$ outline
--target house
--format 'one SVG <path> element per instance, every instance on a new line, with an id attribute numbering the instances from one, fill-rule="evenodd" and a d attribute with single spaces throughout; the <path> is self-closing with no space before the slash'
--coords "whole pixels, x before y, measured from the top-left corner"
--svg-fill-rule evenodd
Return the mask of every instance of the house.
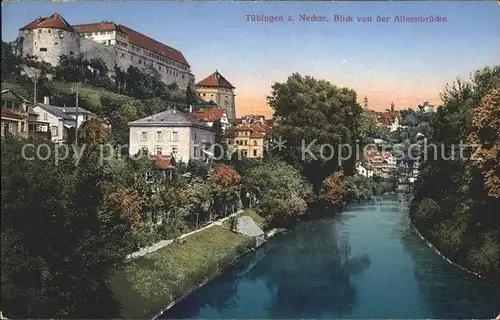
<path id="1" fill-rule="evenodd" d="M 251 158 L 258 158 L 263 157 L 267 138 L 271 128 L 265 123 L 263 118 L 262 121 L 250 122 L 245 122 L 234 127 L 228 130 L 226 137 L 226 142 L 231 148 L 233 152 L 237 152 L 243 156 Z"/>
<path id="2" fill-rule="evenodd" d="M 8 132 L 15 135 L 26 138 L 30 137 L 41 138 L 46 138 L 49 134 L 49 122 L 37 121 L 37 115 L 33 109 L 31 102 L 21 96 L 11 89 L 1 90 L 1 123 L 2 127 L 1 134 L 3 136 Z"/>
<path id="3" fill-rule="evenodd" d="M 56 106 L 50 105 L 49 99 L 47 97 L 44 99 L 44 103 L 38 103 L 34 104 L 33 109 L 37 116 L 37 121 L 43 121 L 49 123 L 52 141 L 56 143 L 64 143 L 68 142 L 69 135 L 71 130 L 76 127 L 76 120 L 72 117 L 64 112 L 64 108 Z"/>
<path id="4" fill-rule="evenodd" d="M 216 70 L 214 73 L 208 76 L 196 84 L 196 89 L 198 94 L 203 100 L 208 102 L 213 101 L 218 106 L 225 109 L 230 123 L 234 124 L 236 115 L 235 98 L 235 87 Z"/>
<path id="5" fill-rule="evenodd" d="M 389 127 L 393 124 L 394 120 L 395 117 L 389 112 L 377 112 L 377 121 L 380 125 L 384 125 Z"/>
<path id="6" fill-rule="evenodd" d="M 230 125 L 227 114 L 225 109 L 221 108 L 197 108 L 193 111 L 190 107 L 190 114 L 195 117 L 200 121 L 206 124 L 212 128 L 215 122 L 219 121 L 224 132 L 228 129 Z"/>
<path id="7" fill-rule="evenodd" d="M 420 111 L 422 111 L 424 113 L 433 113 L 434 111 L 434 105 L 431 105 L 428 100 L 421 105 L 418 106 Z"/>
<path id="8" fill-rule="evenodd" d="M 97 115 L 83 108 L 69 107 L 63 107 L 62 110 L 64 113 L 75 119 L 77 127 L 80 128 L 83 122 L 99 117 Z"/>
<path id="9" fill-rule="evenodd" d="M 154 155 L 172 155 L 180 162 L 187 162 L 193 159 L 206 159 L 213 155 L 208 149 L 215 141 L 215 136 L 216 132 L 209 126 L 188 113 L 185 113 L 175 109 L 170 109 L 129 123 L 129 153 L 134 156 L 141 150 L 147 150 Z"/>
<path id="10" fill-rule="evenodd" d="M 387 152 L 382 153 L 377 151 L 368 151 L 365 156 L 366 162 L 366 166 L 373 168 L 373 175 L 378 176 L 385 178 L 389 177 L 391 173 L 397 170 L 397 160 L 391 153 Z"/>
<path id="11" fill-rule="evenodd" d="M 374 172 L 373 169 L 366 165 L 366 166 L 361 163 L 362 162 L 357 162 L 356 165 L 356 170 L 359 176 L 360 175 L 366 177 L 372 177 Z"/>

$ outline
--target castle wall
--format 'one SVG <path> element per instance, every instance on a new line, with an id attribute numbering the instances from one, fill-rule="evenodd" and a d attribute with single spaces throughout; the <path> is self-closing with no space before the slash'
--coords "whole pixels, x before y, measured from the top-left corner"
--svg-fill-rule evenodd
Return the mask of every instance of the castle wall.
<path id="1" fill-rule="evenodd" d="M 128 38 L 116 34 L 116 32 L 104 32 L 82 33 L 82 35 L 63 30 L 55 29 L 41 28 L 39 29 L 20 31 L 23 38 L 23 55 L 36 55 L 43 61 L 49 62 L 52 66 L 57 66 L 60 54 L 71 55 L 83 54 L 85 60 L 90 60 L 96 58 L 101 58 L 104 62 L 111 73 L 114 73 L 114 68 L 115 64 L 125 71 L 132 65 L 141 70 L 148 68 L 153 68 L 157 70 L 160 76 L 162 82 L 168 85 L 176 82 L 181 89 L 186 89 L 189 84 L 194 89 L 195 79 L 189 67 L 182 66 L 174 61 L 167 60 L 163 61 L 159 61 L 160 57 L 153 58 L 153 54 L 147 50 L 133 45 L 129 43 Z"/>
<path id="2" fill-rule="evenodd" d="M 47 62 L 54 66 L 58 64 L 59 55 L 71 55 L 79 53 L 80 43 L 80 37 L 76 34 L 65 30 L 45 28 L 41 28 L 39 29 L 22 31 L 23 41 L 23 55 L 25 56 L 29 54 L 38 56 L 42 60 Z"/>

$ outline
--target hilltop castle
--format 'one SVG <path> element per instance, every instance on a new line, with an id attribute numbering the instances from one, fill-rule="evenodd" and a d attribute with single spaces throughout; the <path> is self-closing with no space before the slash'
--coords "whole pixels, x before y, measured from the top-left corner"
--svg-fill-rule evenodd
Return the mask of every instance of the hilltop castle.
<path id="1" fill-rule="evenodd" d="M 58 12 L 50 16 L 36 19 L 20 29 L 20 39 L 22 43 L 22 56 L 34 55 L 54 66 L 58 64 L 59 56 L 64 54 L 69 56 L 82 54 L 87 61 L 93 58 L 102 58 L 110 72 L 114 72 L 115 65 L 126 71 L 129 66 L 134 66 L 160 79 L 166 84 L 177 83 L 182 90 L 190 86 L 194 89 L 194 76 L 191 72 L 190 66 L 181 52 L 120 24 L 104 21 L 100 23 L 95 23 L 71 26 Z"/>

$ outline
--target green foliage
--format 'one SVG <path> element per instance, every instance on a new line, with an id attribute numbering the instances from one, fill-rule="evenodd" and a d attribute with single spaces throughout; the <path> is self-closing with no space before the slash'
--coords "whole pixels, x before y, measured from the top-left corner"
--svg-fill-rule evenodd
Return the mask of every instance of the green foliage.
<path id="1" fill-rule="evenodd" d="M 307 204 L 312 200 L 312 187 L 304 179 L 296 169 L 286 163 L 277 161 L 271 162 L 263 162 L 262 164 L 249 168 L 244 175 L 244 184 L 245 190 L 251 194 L 253 198 L 258 200 L 255 207 L 256 211 L 261 214 L 273 218 L 273 216 L 286 216 L 292 220 L 304 214 L 307 209 Z"/>
<path id="2" fill-rule="evenodd" d="M 35 157 L 32 161 L 21 158 L 21 149 L 26 141 L 7 137 L 2 146 L 2 213 L 1 217 L 2 239 L 2 310 L 13 317 L 30 318 L 89 318 L 116 317 L 120 309 L 107 287 L 109 272 L 123 261 L 123 257 L 130 249 L 126 240 L 128 225 L 121 217 L 121 213 L 104 207 L 102 185 L 95 182 L 103 180 L 103 169 L 89 164 L 93 161 L 82 161 L 78 167 L 71 157 L 56 164 L 54 154 L 45 161 Z"/>
<path id="3" fill-rule="evenodd" d="M 279 120 L 273 128 L 273 135 L 287 140 L 286 147 L 279 152 L 283 159 L 300 170 L 314 186 L 315 190 L 319 189 L 321 182 L 340 165 L 338 147 L 341 143 L 354 145 L 358 135 L 357 129 L 359 125 L 362 109 L 356 100 L 357 96 L 355 91 L 347 88 L 339 88 L 324 80 L 320 80 L 307 76 L 303 77 L 296 73 L 290 76 L 285 83 L 275 83 L 272 87 L 272 94 L 268 98 L 269 105 L 273 108 L 274 114 Z M 333 158 L 328 159 L 328 152 L 324 157 L 320 157 L 322 144 L 329 144 L 335 147 Z M 343 161 L 341 164 L 348 175 L 352 174 L 354 169 L 354 161 Z M 302 146 L 307 147 L 316 140 L 310 149 L 313 156 L 308 153 L 302 155 Z"/>
<path id="4" fill-rule="evenodd" d="M 495 140 L 495 132 L 491 130 L 480 131 L 482 127 L 477 122 L 475 126 L 471 119 L 493 118 L 485 111 L 493 110 L 493 101 L 484 99 L 494 88 L 500 88 L 500 66 L 485 68 L 474 73 L 469 81 L 458 80 L 452 85 L 447 87 L 442 96 L 444 104 L 437 111 L 430 121 L 428 144 L 432 143 L 440 147 L 436 150 L 427 149 L 426 159 L 415 187 L 415 196 L 410 211 L 415 223 L 427 237 L 454 260 L 466 266 L 491 277 L 500 277 L 498 248 L 500 241 L 499 233 L 500 217 L 497 213 L 500 205 L 500 199 L 495 197 L 493 193 L 488 193 L 483 167 L 477 166 L 475 160 L 460 159 L 459 157 L 449 160 L 453 147 L 459 145 L 460 141 L 468 141 L 472 137 L 477 138 L 479 132 L 482 139 L 491 143 L 485 147 L 495 150 L 499 142 Z M 486 176 L 493 181 L 500 178 L 500 173 L 491 172 Z M 471 150 L 464 150 L 467 157 Z M 449 158 L 443 160 L 442 154 Z"/>

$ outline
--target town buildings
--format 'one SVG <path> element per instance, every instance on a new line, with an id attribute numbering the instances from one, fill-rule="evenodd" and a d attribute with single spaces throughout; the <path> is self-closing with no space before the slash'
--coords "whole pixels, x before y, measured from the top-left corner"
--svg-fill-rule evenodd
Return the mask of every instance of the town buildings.
<path id="1" fill-rule="evenodd" d="M 430 104 L 428 100 L 421 105 L 419 105 L 419 110 L 420 110 L 424 113 L 433 113 L 434 111 L 434 105 Z"/>
<path id="2" fill-rule="evenodd" d="M 196 84 L 196 89 L 200 97 L 207 102 L 213 101 L 219 107 L 225 109 L 230 123 L 235 124 L 236 115 L 235 92 L 235 87 L 216 70 L 216 71 Z"/>
<path id="3" fill-rule="evenodd" d="M 130 155 L 135 155 L 142 150 L 147 150 L 154 155 L 172 155 L 178 162 L 187 162 L 193 159 L 206 159 L 214 155 L 208 149 L 215 141 L 215 131 L 208 125 L 200 121 L 195 117 L 187 113 L 174 109 L 167 110 L 129 123 L 129 151 Z"/>
<path id="4" fill-rule="evenodd" d="M 49 135 L 49 122 L 39 120 L 37 115 L 29 101 L 11 89 L 1 90 L 1 135 L 5 136 L 7 133 L 25 138 L 31 137 L 38 138 L 47 138 Z"/>
<path id="5" fill-rule="evenodd" d="M 194 89 L 194 78 L 189 64 L 181 52 L 160 42 L 123 25 L 107 21 L 80 25 L 70 25 L 59 13 L 55 13 L 50 16 L 38 18 L 19 29 L 23 56 L 32 55 L 54 66 L 58 64 L 59 57 L 64 54 L 70 56 L 82 54 L 87 61 L 96 58 L 102 58 L 110 72 L 114 72 L 115 65 L 123 70 L 127 70 L 129 66 L 134 66 L 157 77 L 167 84 L 177 83 L 180 88 L 184 89 L 190 86 Z"/>
<path id="6" fill-rule="evenodd" d="M 219 122 L 224 133 L 230 126 L 229 120 L 225 109 L 221 108 L 198 108 L 194 109 L 190 108 L 190 114 L 195 117 L 200 121 L 206 124 L 211 127 L 213 127 L 214 123 Z"/>
<path id="7" fill-rule="evenodd" d="M 228 130 L 226 141 L 230 147 L 232 152 L 237 152 L 245 157 L 252 158 L 260 158 L 264 156 L 266 145 L 271 127 L 265 121 L 264 117 L 244 116 L 237 125 Z"/>

